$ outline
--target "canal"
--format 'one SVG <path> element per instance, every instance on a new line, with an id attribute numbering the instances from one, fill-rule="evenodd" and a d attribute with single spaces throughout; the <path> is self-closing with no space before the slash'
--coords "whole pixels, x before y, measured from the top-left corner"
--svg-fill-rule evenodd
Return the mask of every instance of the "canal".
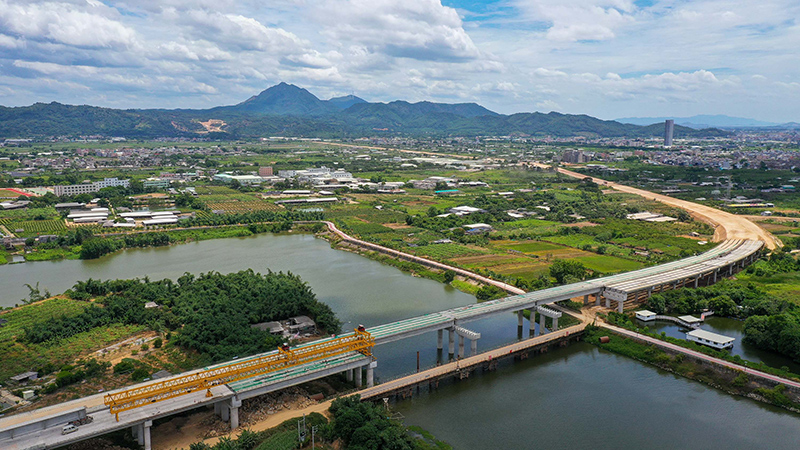
<path id="1" fill-rule="evenodd" d="M 658 448 L 694 447 L 699 448 L 795 448 L 800 439 L 800 429 L 796 415 L 749 400 L 731 396 L 585 344 L 577 344 L 456 383 L 443 385 L 439 390 L 397 403 L 393 406 L 406 417 L 407 423 L 420 425 L 458 448 L 625 448 L 629 447 Z M 216 271 L 225 273 L 248 269 L 259 271 L 291 271 L 307 281 L 319 299 L 329 304 L 349 329 L 360 323 L 370 326 L 469 304 L 476 298 L 431 280 L 417 278 L 351 253 L 331 249 L 329 243 L 309 235 L 266 235 L 243 238 L 220 239 L 160 248 L 128 250 L 95 260 L 23 263 L 0 267 L 0 305 L 12 306 L 29 293 L 24 284 L 40 284 L 40 288 L 59 294 L 79 280 L 145 277 L 175 279 L 184 273 Z M 436 364 L 435 332 L 376 348 L 377 381 L 416 371 L 418 351 L 422 368 Z M 481 333 L 479 351 L 517 340 L 516 315 L 508 314 L 466 324 L 468 328 Z"/>

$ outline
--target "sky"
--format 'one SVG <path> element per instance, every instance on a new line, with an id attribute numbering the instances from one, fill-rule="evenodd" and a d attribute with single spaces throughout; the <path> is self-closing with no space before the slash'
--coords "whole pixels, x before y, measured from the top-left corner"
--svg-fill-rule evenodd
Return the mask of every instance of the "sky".
<path id="1" fill-rule="evenodd" d="M 725 114 L 775 122 L 800 121 L 800 0 L 317 0 L 0 0 L 0 105 L 16 106 L 53 101 L 121 108 L 204 108 L 238 103 L 281 81 L 303 87 L 323 99 L 352 93 L 368 101 L 477 102 L 499 113 L 560 111 L 609 119 L 638 116 L 689 116 L 697 114 Z"/>

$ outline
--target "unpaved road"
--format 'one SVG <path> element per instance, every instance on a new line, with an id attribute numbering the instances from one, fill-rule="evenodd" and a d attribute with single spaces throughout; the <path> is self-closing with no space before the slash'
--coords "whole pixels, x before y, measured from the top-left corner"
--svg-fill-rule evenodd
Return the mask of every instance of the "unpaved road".
<path id="1" fill-rule="evenodd" d="M 782 244 L 770 233 L 749 220 L 744 216 L 739 216 L 707 206 L 628 186 L 604 180 L 591 176 L 594 181 L 604 187 L 609 187 L 619 191 L 636 195 L 686 210 L 699 219 L 715 226 L 714 242 L 718 242 L 727 239 L 746 239 L 763 241 L 768 249 L 774 249 Z M 565 169 L 559 167 L 558 171 L 565 175 L 581 179 L 589 176 Z M 536 165 L 544 168 L 550 166 Z"/>

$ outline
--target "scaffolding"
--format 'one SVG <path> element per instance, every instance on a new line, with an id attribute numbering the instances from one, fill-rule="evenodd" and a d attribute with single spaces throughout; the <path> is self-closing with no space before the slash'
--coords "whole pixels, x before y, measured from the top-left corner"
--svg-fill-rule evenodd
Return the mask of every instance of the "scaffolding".
<path id="1" fill-rule="evenodd" d="M 363 326 L 359 326 L 352 335 L 330 339 L 320 342 L 293 348 L 286 343 L 279 347 L 277 352 L 258 357 L 203 370 L 183 376 L 172 377 L 163 381 L 135 387 L 123 391 L 107 394 L 104 398 L 104 402 L 119 422 L 119 413 L 149 404 L 188 394 L 200 390 L 206 390 L 206 397 L 212 397 L 212 387 L 317 361 L 353 351 L 371 357 L 375 339 L 367 332 Z"/>

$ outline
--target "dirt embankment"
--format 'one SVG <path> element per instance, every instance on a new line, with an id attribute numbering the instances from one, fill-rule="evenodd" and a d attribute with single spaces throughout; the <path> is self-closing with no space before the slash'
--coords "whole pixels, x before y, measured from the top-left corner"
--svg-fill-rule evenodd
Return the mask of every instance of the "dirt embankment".
<path id="1" fill-rule="evenodd" d="M 628 186 L 604 180 L 591 176 L 595 183 L 623 192 L 636 195 L 688 211 L 694 217 L 715 227 L 714 241 L 717 242 L 728 239 L 746 239 L 763 241 L 768 249 L 775 249 L 781 244 L 774 236 L 745 217 L 736 215 L 707 206 Z M 586 179 L 587 175 L 560 168 L 559 172 L 571 177 Z"/>

